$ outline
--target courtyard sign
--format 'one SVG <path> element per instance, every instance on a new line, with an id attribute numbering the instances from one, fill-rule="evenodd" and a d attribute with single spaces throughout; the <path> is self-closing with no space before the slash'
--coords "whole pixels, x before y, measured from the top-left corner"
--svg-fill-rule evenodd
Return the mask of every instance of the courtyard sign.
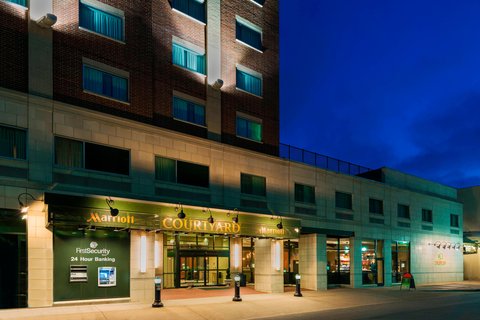
<path id="1" fill-rule="evenodd" d="M 164 229 L 169 230 L 193 231 L 206 232 L 221 233 L 236 234 L 240 233 L 241 228 L 240 224 L 232 222 L 218 221 L 211 223 L 205 220 L 187 219 L 188 218 L 183 219 L 177 218 L 167 217 L 162 220 L 162 225 Z"/>

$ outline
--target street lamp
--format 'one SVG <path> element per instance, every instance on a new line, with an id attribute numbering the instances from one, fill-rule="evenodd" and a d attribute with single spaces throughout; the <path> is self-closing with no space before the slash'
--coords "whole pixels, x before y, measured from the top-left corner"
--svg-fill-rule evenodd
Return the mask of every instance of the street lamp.
<path id="1" fill-rule="evenodd" d="M 232 300 L 233 301 L 242 301 L 242 298 L 240 296 L 240 280 L 241 278 L 239 274 L 237 274 L 234 276 L 235 286 L 235 295 Z"/>
<path id="2" fill-rule="evenodd" d="M 155 299 L 153 305 L 152 303 L 152 307 L 156 308 L 157 307 L 162 307 L 164 306 L 162 302 L 161 301 L 161 281 L 162 283 L 161 277 L 157 276 L 154 278 L 155 288 Z"/>
<path id="3" fill-rule="evenodd" d="M 300 286 L 300 282 L 301 276 L 300 274 L 296 274 L 295 276 L 296 282 L 296 287 L 294 295 L 296 297 L 302 297 L 301 289 Z"/>

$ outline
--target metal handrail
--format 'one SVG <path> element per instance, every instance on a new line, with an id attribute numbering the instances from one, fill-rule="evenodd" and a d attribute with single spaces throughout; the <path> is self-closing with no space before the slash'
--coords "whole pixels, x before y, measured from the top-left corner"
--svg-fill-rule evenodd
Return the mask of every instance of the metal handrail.
<path id="1" fill-rule="evenodd" d="M 294 162 L 298 162 L 327 170 L 350 175 L 356 175 L 370 171 L 372 170 L 366 167 L 324 155 L 289 145 L 280 143 L 279 148 L 279 157 Z"/>

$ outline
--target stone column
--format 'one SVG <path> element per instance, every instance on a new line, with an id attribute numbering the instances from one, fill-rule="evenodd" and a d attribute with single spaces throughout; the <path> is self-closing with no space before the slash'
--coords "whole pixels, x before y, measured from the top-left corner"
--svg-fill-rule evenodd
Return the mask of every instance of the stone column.
<path id="1" fill-rule="evenodd" d="M 299 239 L 299 272 L 301 276 L 301 287 L 306 289 L 315 290 L 327 290 L 326 257 L 326 235 L 316 234 L 309 234 L 307 235 L 301 235 Z"/>
<path id="2" fill-rule="evenodd" d="M 358 239 L 351 236 L 350 241 L 350 285 L 355 288 L 362 287 L 362 243 L 361 239 Z"/>
<path id="3" fill-rule="evenodd" d="M 390 240 L 384 240 L 384 246 L 383 250 L 385 279 L 385 286 L 391 286 L 392 284 L 392 252 L 391 247 L 392 241 Z"/>
<path id="4" fill-rule="evenodd" d="M 235 274 L 243 272 L 242 271 L 242 239 L 240 238 L 231 238 L 230 245 L 230 276 L 232 280 Z"/>
<path id="5" fill-rule="evenodd" d="M 154 299 L 154 278 L 155 274 L 154 261 L 154 246 L 155 234 L 139 230 L 131 230 L 130 249 L 130 297 L 132 302 L 136 302 L 151 303 Z M 146 235 L 146 263 L 146 272 L 141 272 L 140 266 L 141 256 L 141 236 Z"/>
<path id="6" fill-rule="evenodd" d="M 255 290 L 272 293 L 280 293 L 284 291 L 283 274 L 283 240 L 261 239 L 255 241 Z"/>

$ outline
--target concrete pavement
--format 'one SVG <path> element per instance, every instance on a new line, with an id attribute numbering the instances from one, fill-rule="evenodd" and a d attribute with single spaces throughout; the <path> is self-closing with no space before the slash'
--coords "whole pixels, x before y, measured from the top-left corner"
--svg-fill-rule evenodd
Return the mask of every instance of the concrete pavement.
<path id="1" fill-rule="evenodd" d="M 177 320 L 208 319 L 234 320 L 281 316 L 292 314 L 362 306 L 395 303 L 407 303 L 413 299 L 430 299 L 435 296 L 456 295 L 480 290 L 480 282 L 460 282 L 420 286 L 415 290 L 401 290 L 397 287 L 375 287 L 358 289 L 340 288 L 317 292 L 313 291 L 303 291 L 303 297 L 294 297 L 292 291 L 279 294 L 241 294 L 243 302 L 233 302 L 232 298 L 234 294 L 233 288 L 229 289 L 230 295 L 201 298 L 162 300 L 164 308 L 152 308 L 151 304 L 129 303 L 117 303 L 71 306 L 60 306 L 40 308 L 0 310 L 0 319 L 40 319 L 49 320 L 58 319 L 67 320 L 106 319 L 110 320 L 131 319 L 139 320 L 148 319 L 173 319 Z"/>

